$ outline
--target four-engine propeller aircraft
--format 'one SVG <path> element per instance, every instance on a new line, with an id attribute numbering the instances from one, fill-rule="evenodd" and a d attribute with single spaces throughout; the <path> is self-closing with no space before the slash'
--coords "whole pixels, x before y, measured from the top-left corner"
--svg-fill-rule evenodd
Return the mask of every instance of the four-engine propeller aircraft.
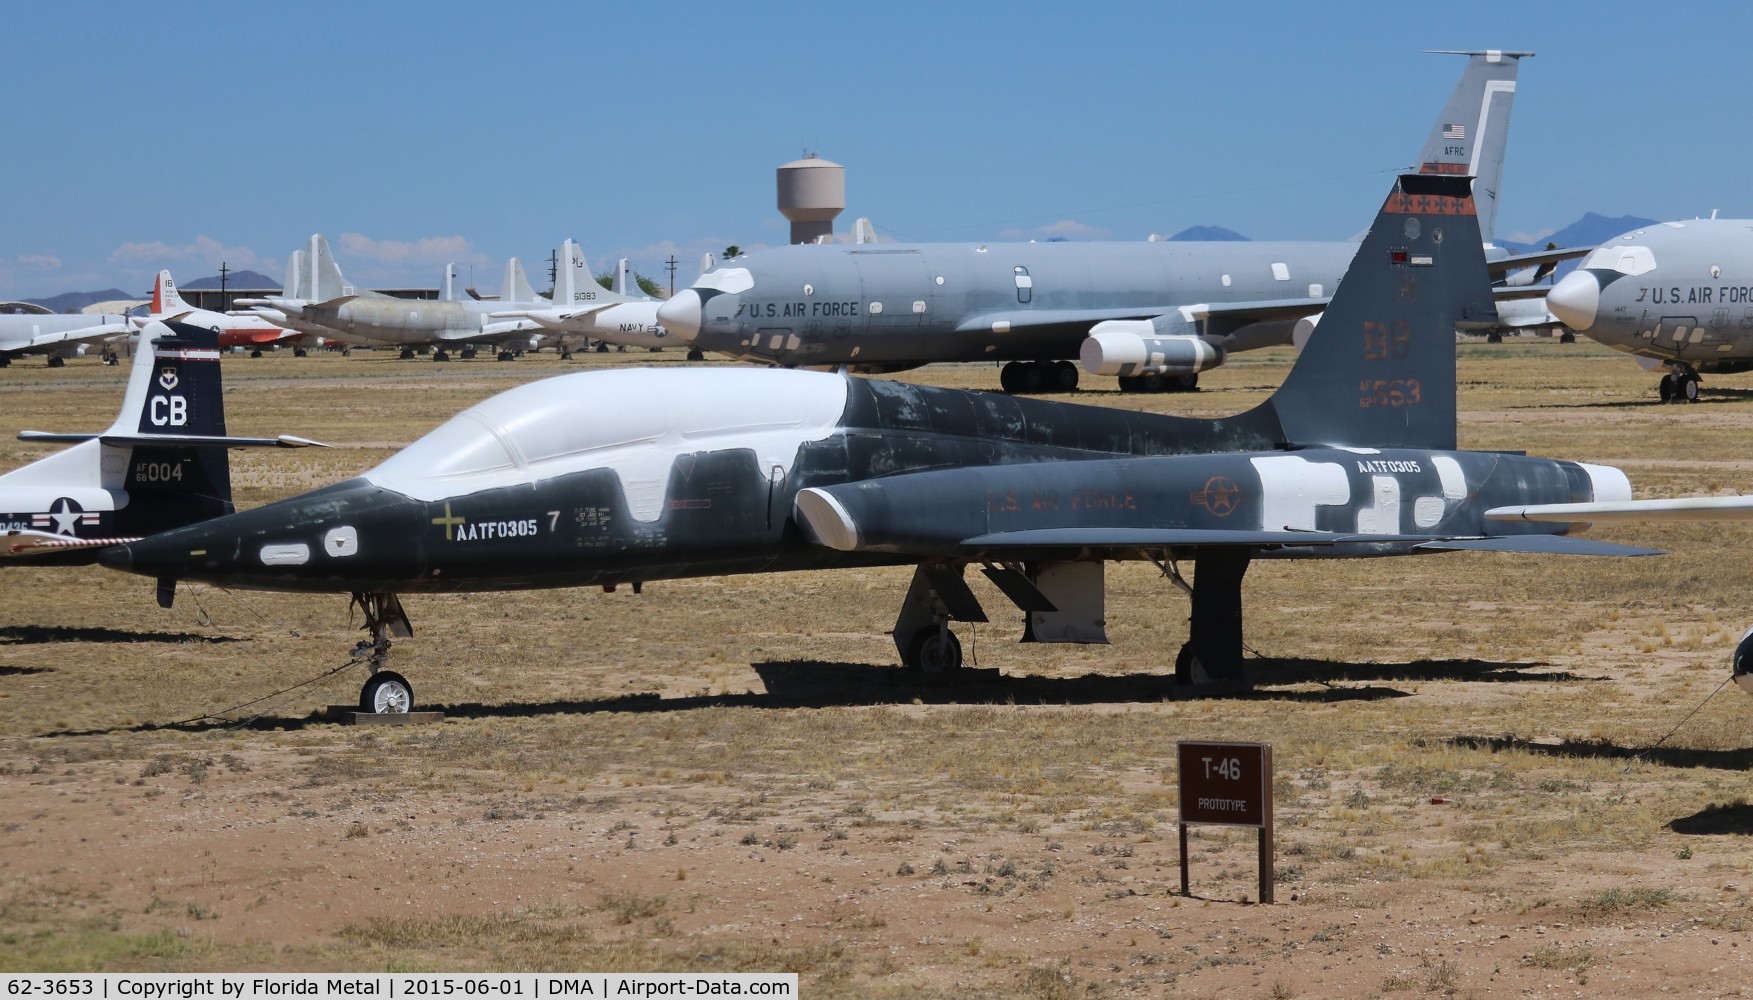
<path id="1" fill-rule="evenodd" d="M 1195 419 L 784 369 L 617 370 L 580 373 L 526 384 L 473 406 L 362 476 L 280 502 L 104 550 L 102 564 L 154 577 L 166 607 L 181 579 L 268 590 L 347 593 L 363 608 L 373 641 L 362 708 L 407 710 L 412 686 L 386 667 L 391 637 L 413 634 L 399 595 L 643 583 L 695 576 L 894 564 L 917 566 L 892 634 L 906 664 L 931 671 L 960 667 L 960 644 L 948 623 L 987 617 L 962 574 L 978 565 L 1025 614 L 1025 641 L 1105 643 L 1103 567 L 1106 560 L 1152 560 L 1174 576 L 1176 561 L 1192 560 L 1190 636 L 1176 663 L 1180 680 L 1243 684 L 1241 582 L 1253 559 L 1405 555 L 1450 550 L 1642 555 L 1646 550 L 1565 537 L 1565 527 L 1487 522 L 1484 509 L 1508 504 L 1627 499 L 1630 485 L 1617 469 L 1503 453 L 1456 451 L 1455 330 L 1495 320 L 1469 176 L 1409 174 L 1396 182 L 1326 312 L 1280 389 L 1256 408 L 1231 418 Z"/>
<path id="2" fill-rule="evenodd" d="M 1199 373 L 1222 364 L 1229 352 L 1299 342 L 1318 321 L 1357 246 L 1356 242 L 1161 242 L 946 243 L 785 246 L 755 251 L 721 263 L 661 306 L 658 318 L 669 331 L 700 349 L 783 366 L 851 365 L 862 371 L 897 371 L 933 362 L 1003 360 L 1000 382 L 1007 393 L 1075 388 L 1079 377 L 1075 357 L 1091 375 L 1117 375 L 1123 391 L 1193 388 Z M 1421 172 L 1477 175 L 1474 191 L 1487 240 L 1491 237 L 1519 61 L 1532 52 L 1467 52 L 1468 64 L 1416 161 Z M 1499 274 L 1549 262 L 1548 256 L 1504 257 L 1490 265 Z"/>
<path id="3" fill-rule="evenodd" d="M 434 346 L 433 361 L 448 361 L 448 347 L 460 347 L 463 359 L 474 358 L 478 343 L 499 346 L 498 360 L 511 361 L 516 350 L 527 349 L 539 325 L 525 319 L 493 320 L 488 315 L 497 309 L 546 307 L 549 303 L 530 291 L 519 260 L 508 261 L 503 301 L 474 301 L 461 293 L 453 266 L 447 267 L 439 300 L 408 300 L 356 288 L 344 279 L 325 238 L 312 235 L 304 258 L 293 257 L 298 279 L 279 297 L 239 300 L 237 305 L 272 320 L 334 336 L 350 343 L 400 347 L 402 359 L 413 358 L 415 347 Z"/>
<path id="4" fill-rule="evenodd" d="M 575 349 L 584 350 L 590 340 L 635 347 L 662 348 L 677 342 L 658 322 L 657 311 L 661 303 L 649 298 L 635 298 L 613 289 L 606 289 L 591 278 L 581 247 L 569 239 L 563 242 L 552 307 L 495 311 L 490 314 L 495 319 L 526 320 L 540 325 L 557 344 L 564 360 Z M 626 261 L 622 260 L 617 274 L 625 288 Z"/>
<path id="5" fill-rule="evenodd" d="M 1753 370 L 1753 220 L 1712 218 L 1662 223 L 1624 235 L 1600 247 L 1547 293 L 1547 309 L 1568 327 L 1610 347 L 1634 355 L 1649 368 L 1665 367 L 1658 389 L 1662 402 L 1696 401 L 1702 373 L 1734 373 Z"/>
<path id="6" fill-rule="evenodd" d="M 298 437 L 250 438 L 226 436 L 217 334 L 207 329 L 172 321 L 151 323 L 142 330 L 120 413 L 112 426 L 101 434 L 20 433 L 20 440 L 71 443 L 72 447 L 0 476 L 0 512 L 0 542 L 0 555 L 28 556 L 34 564 L 91 564 L 99 548 L 233 512 L 227 448 L 271 446 L 294 447 L 317 444 Z"/>

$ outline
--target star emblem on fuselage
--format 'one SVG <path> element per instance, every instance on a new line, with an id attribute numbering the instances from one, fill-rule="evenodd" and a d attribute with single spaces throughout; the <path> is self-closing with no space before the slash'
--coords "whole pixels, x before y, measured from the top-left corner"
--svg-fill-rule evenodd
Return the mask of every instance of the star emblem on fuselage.
<path id="1" fill-rule="evenodd" d="M 1193 503 L 1204 508 L 1217 517 L 1226 517 L 1235 510 L 1241 494 L 1241 488 L 1226 477 L 1218 476 L 1209 479 L 1202 490 L 1191 494 L 1190 498 Z"/>
<path id="2" fill-rule="evenodd" d="M 49 516 L 53 523 L 53 531 L 57 534 L 73 536 L 83 510 L 77 504 L 68 498 L 60 498 L 50 507 Z"/>

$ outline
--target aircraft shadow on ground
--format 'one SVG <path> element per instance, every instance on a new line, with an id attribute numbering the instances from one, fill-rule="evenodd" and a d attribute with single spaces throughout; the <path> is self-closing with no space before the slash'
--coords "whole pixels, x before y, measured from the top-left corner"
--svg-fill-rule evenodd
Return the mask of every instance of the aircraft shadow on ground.
<path id="1" fill-rule="evenodd" d="M 1713 804 L 1689 816 L 1681 817 L 1668 823 L 1667 827 L 1677 833 L 1688 835 L 1753 835 L 1753 806 L 1742 800 L 1721 805 Z"/>
<path id="2" fill-rule="evenodd" d="M 0 665 L 0 677 L 13 676 L 22 676 L 53 672 L 53 668 L 37 667 L 23 667 L 4 665 Z"/>
<path id="3" fill-rule="evenodd" d="M 418 709 L 444 712 L 447 718 L 506 718 L 609 713 L 653 713 L 729 707 L 788 709 L 922 704 L 951 705 L 1151 703 L 1170 700 L 1219 699 L 1327 704 L 1409 697 L 1411 693 L 1376 682 L 1395 681 L 1540 682 L 1600 679 L 1538 670 L 1544 663 L 1504 663 L 1474 660 L 1438 660 L 1391 664 L 1264 658 L 1247 661 L 1256 690 L 1192 690 L 1175 684 L 1172 671 L 1058 678 L 1003 675 L 993 669 L 972 669 L 957 675 L 924 675 L 889 665 L 804 660 L 768 661 L 751 665 L 766 687 L 765 692 L 665 696 L 651 692 L 604 698 L 538 702 L 423 704 Z M 334 721 L 321 711 L 298 716 L 268 714 L 242 719 L 212 718 L 97 730 L 48 732 L 47 737 L 161 731 L 201 732 L 222 729 L 294 730 Z M 1320 688 L 1284 691 L 1283 685 L 1322 683 Z"/>
<path id="4" fill-rule="evenodd" d="M 1745 771 L 1753 767 L 1753 747 L 1716 750 L 1679 747 L 1658 747 L 1648 749 L 1622 746 L 1599 740 L 1567 740 L 1555 743 L 1537 742 L 1511 737 L 1458 736 L 1447 741 L 1454 746 L 1498 752 L 1510 750 L 1561 757 L 1632 761 L 1637 758 L 1649 763 L 1678 768 L 1705 768 L 1733 771 Z"/>
<path id="5" fill-rule="evenodd" d="M 201 643 L 217 644 L 246 641 L 235 637 L 204 635 L 195 633 L 138 631 L 97 627 L 81 627 L 19 625 L 15 626 L 0 626 L 0 644 L 9 643 L 27 645 L 69 642 L 110 643 Z"/>

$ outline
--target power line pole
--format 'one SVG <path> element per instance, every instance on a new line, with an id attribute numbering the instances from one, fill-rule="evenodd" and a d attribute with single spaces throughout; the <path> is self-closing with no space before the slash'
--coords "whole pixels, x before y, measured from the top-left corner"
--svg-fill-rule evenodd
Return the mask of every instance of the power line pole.
<path id="1" fill-rule="evenodd" d="M 229 304 L 227 286 L 227 279 L 230 272 L 226 262 L 222 260 L 221 266 L 219 270 L 219 274 L 221 278 L 221 311 L 229 311 Z"/>
<path id="2" fill-rule="evenodd" d="M 669 276 L 669 287 L 670 295 L 673 297 L 675 290 L 675 274 L 678 264 L 677 258 L 672 254 L 668 259 L 665 266 Z"/>

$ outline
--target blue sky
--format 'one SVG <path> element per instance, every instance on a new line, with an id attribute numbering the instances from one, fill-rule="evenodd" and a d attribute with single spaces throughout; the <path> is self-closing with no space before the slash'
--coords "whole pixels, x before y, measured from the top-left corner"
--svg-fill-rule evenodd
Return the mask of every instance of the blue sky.
<path id="1" fill-rule="evenodd" d="M 662 282 L 662 259 L 676 254 L 679 288 L 695 275 L 701 251 L 784 242 L 787 226 L 776 210 L 773 168 L 809 149 L 847 166 L 847 208 L 836 228 L 867 214 L 885 236 L 903 240 L 1132 239 L 1214 223 L 1259 239 L 1347 239 L 1366 226 L 1394 169 L 1410 162 L 1461 70 L 1461 57 L 1422 55 L 1424 49 L 1533 49 L 1521 72 L 1499 218 L 1500 236 L 1535 238 L 1592 211 L 1667 219 L 1703 214 L 1753 215 L 1746 175 L 1753 142 L 1741 49 L 1753 36 L 1753 8 L 1744 4 L 1498 3 L 989 3 L 975 2 L 563 4 L 440 2 L 436 3 L 7 3 L 5 156 L 0 157 L 0 300 L 106 287 L 144 290 L 160 266 L 187 280 L 215 273 L 221 260 L 276 276 L 311 232 L 327 234 L 348 277 L 364 285 L 435 285 L 446 261 L 461 262 L 484 292 L 495 292 L 505 257 L 521 256 L 542 288 L 548 252 L 569 236 L 584 245 L 598 271 L 620 255 Z"/>

